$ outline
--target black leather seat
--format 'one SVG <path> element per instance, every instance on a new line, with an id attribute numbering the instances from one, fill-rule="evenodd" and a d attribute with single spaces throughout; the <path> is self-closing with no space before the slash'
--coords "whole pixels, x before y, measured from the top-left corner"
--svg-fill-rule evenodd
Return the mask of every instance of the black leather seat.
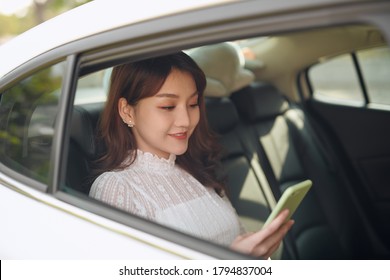
<path id="1" fill-rule="evenodd" d="M 65 182 L 66 186 L 73 190 L 86 194 L 89 194 L 90 187 L 93 181 L 91 169 L 91 163 L 96 159 L 98 151 L 96 143 L 96 131 L 98 120 L 103 109 L 104 103 L 92 103 L 94 104 L 78 105 L 74 106 L 72 115 L 71 130 L 67 165 L 66 178 Z"/>
<path id="2" fill-rule="evenodd" d="M 227 183 L 229 190 L 229 196 L 238 213 L 245 222 L 247 230 L 259 230 L 270 212 L 270 203 L 263 192 L 256 174 L 249 161 L 243 144 L 238 132 L 239 126 L 239 118 L 235 107 L 229 98 L 206 98 L 206 109 L 209 122 L 212 129 L 218 133 L 220 142 L 223 147 L 223 156 L 222 160 L 223 170 L 221 177 L 227 176 Z"/>
<path id="3" fill-rule="evenodd" d="M 245 121 L 247 130 L 251 130 L 253 134 L 251 148 L 255 147 L 264 160 L 262 164 L 271 184 L 275 185 L 273 189 L 276 196 L 281 193 L 290 185 L 308 178 L 313 181 L 313 187 L 294 216 L 296 222 L 292 230 L 299 259 L 354 259 L 365 258 L 370 255 L 371 249 L 368 240 L 368 236 L 363 227 L 354 205 L 331 162 L 324 147 L 322 147 L 303 110 L 290 102 L 272 85 L 265 83 L 252 83 L 251 85 L 232 94 L 231 98 L 235 104 L 241 117 Z"/>
<path id="4" fill-rule="evenodd" d="M 271 211 L 271 207 L 276 203 L 271 189 L 262 187 L 261 178 L 263 175 L 261 168 L 257 160 L 252 160 L 253 156 L 252 151 L 247 150 L 243 142 L 244 139 L 241 134 L 241 123 L 235 107 L 231 100 L 227 97 L 221 98 L 206 97 L 206 107 L 207 115 L 211 128 L 218 133 L 220 142 L 223 147 L 222 167 L 223 173 L 221 177 L 226 177 L 226 182 L 228 189 L 229 198 L 235 208 L 246 231 L 253 232 L 261 229 L 264 223 Z M 286 256 L 293 258 L 290 244 L 285 242 L 272 257 L 278 259 Z"/>

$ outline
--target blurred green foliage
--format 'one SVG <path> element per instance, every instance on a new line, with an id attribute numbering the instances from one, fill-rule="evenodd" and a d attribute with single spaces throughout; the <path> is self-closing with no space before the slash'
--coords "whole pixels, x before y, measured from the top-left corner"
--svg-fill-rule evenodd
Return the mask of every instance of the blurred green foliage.
<path id="1" fill-rule="evenodd" d="M 21 81 L 16 85 L 5 92 L 1 94 L 0 111 L 0 156 L 6 165 L 21 173 L 38 180 L 47 183 L 49 171 L 52 139 L 54 135 L 54 124 L 60 93 L 64 67 L 64 63 L 60 63 L 49 68 L 44 69 Z"/>
<path id="2" fill-rule="evenodd" d="M 22 16 L 12 15 L 4 15 L 0 13 L 0 43 L 2 37 L 5 41 L 5 39 L 19 34 L 49 19 L 66 11 L 91 1 L 92 0 L 48 0 L 44 1 L 40 0 L 34 0 L 29 8 L 28 7 L 27 13 Z"/>

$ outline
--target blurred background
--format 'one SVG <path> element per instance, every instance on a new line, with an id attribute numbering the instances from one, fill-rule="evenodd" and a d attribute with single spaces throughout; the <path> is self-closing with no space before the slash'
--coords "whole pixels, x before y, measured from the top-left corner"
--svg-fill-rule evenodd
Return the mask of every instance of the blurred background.
<path id="1" fill-rule="evenodd" d="M 73 8 L 91 1 L 93 0 L 0 0 L 0 45 L 15 36 L 55 16 Z"/>

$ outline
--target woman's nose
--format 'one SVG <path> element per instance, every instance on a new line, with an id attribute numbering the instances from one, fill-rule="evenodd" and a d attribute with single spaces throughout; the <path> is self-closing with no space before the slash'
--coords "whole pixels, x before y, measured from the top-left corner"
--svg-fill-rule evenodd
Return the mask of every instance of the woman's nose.
<path id="1" fill-rule="evenodd" d="M 188 109 L 187 108 L 183 108 L 179 110 L 178 111 L 178 115 L 177 113 L 175 122 L 176 126 L 181 127 L 189 127 L 191 121 L 190 117 L 190 113 Z"/>

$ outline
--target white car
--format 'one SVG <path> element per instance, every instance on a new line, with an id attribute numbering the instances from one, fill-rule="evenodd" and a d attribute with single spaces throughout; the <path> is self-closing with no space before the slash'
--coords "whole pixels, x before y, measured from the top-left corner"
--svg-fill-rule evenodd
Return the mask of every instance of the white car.
<path id="1" fill-rule="evenodd" d="M 7 259 L 242 259 L 250 257 L 135 216 L 90 198 L 88 194 L 92 179 L 90 163 L 99 152 L 95 142 L 96 124 L 106 99 L 111 68 L 117 64 L 183 50 L 193 57 L 207 75 L 206 107 L 211 127 L 219 134 L 226 151 L 223 164 L 231 194 L 230 198 L 247 230 L 259 230 L 282 192 L 289 186 L 305 179 L 313 180 L 313 187 L 294 216 L 296 223 L 273 258 L 290 259 L 390 259 L 390 48 L 390 1 L 295 0 L 291 1 L 156 1 L 143 0 L 135 6 L 129 1 L 103 1 L 95 0 L 48 21 L 0 46 L 0 258 Z"/>

